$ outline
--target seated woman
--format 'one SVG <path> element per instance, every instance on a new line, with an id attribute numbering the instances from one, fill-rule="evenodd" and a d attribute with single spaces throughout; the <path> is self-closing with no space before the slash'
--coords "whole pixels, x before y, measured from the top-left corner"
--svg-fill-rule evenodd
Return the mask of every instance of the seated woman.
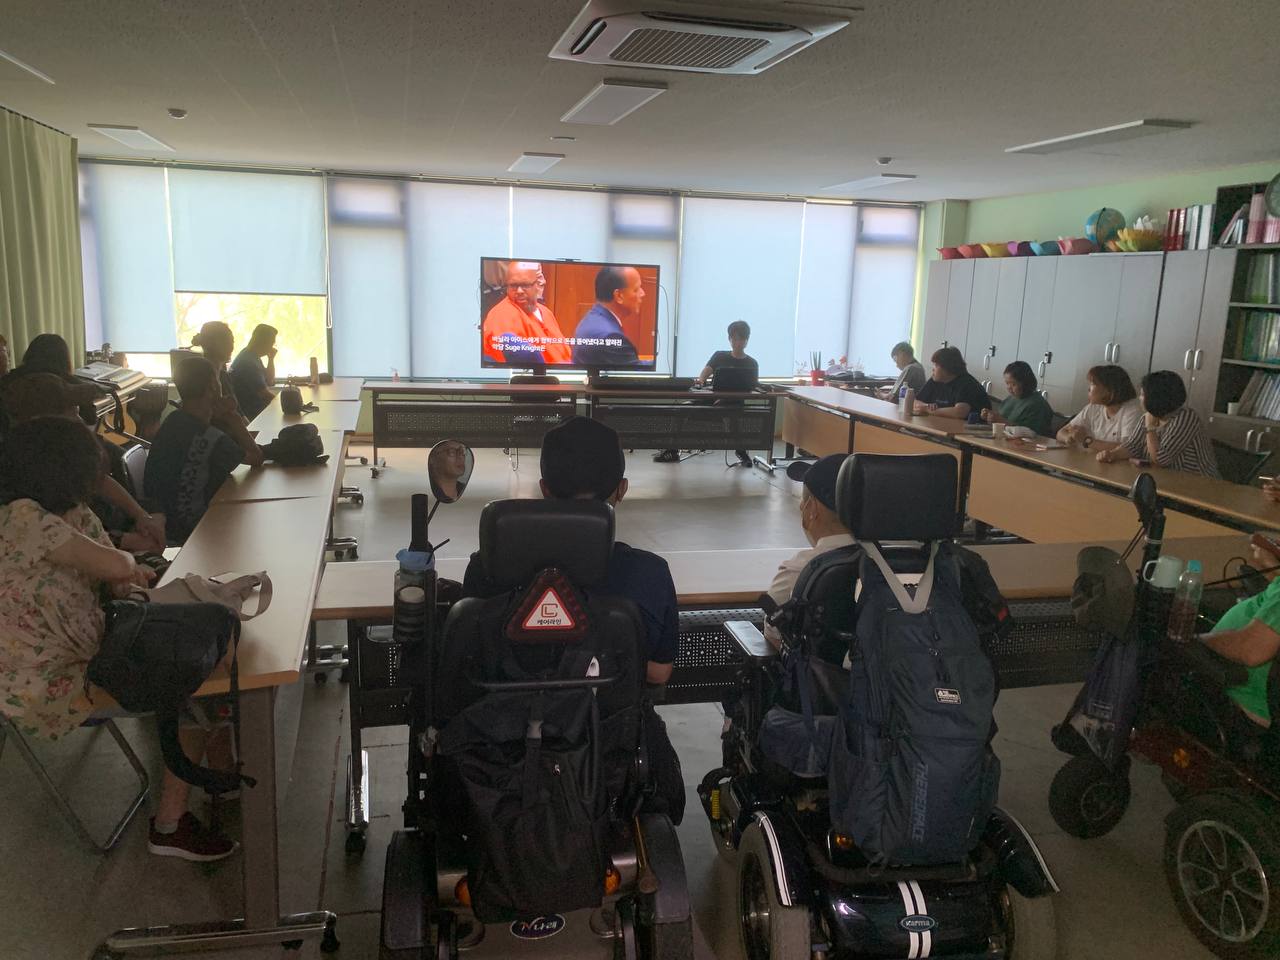
<path id="1" fill-rule="evenodd" d="M 1141 382 L 1141 400 L 1145 413 L 1139 429 L 1117 447 L 1099 452 L 1096 459 L 1103 463 L 1131 459 L 1219 479 L 1215 455 L 1199 415 L 1186 406 L 1186 389 L 1180 376 L 1172 371 L 1156 371 L 1146 375 Z"/>
<path id="2" fill-rule="evenodd" d="M 1218 654 L 1248 668 L 1248 679 L 1244 684 L 1226 689 L 1227 695 L 1252 722 L 1264 727 L 1270 727 L 1271 721 L 1268 699 L 1268 680 L 1275 661 L 1280 651 L 1280 570 L 1262 574 L 1271 582 L 1263 592 L 1238 602 L 1220 618 L 1212 631 L 1199 637 L 1201 642 Z M 1274 551 L 1280 549 L 1270 538 L 1255 537 L 1252 545 L 1254 565 L 1262 571 L 1280 564 L 1280 559 Z"/>
<path id="3" fill-rule="evenodd" d="M 966 420 L 971 413 L 990 408 L 990 397 L 974 377 L 969 374 L 961 351 L 954 347 L 943 347 L 931 356 L 932 376 L 917 395 L 914 411 L 917 415 L 931 414 L 944 417 Z"/>
<path id="4" fill-rule="evenodd" d="M 8 436 L 0 466 L 0 488 L 6 492 L 0 510 L 0 709 L 26 734 L 57 739 L 73 731 L 94 714 L 94 704 L 86 689 L 86 666 L 102 644 L 107 620 L 99 601 L 100 592 L 124 596 L 136 585 L 147 586 L 152 572 L 138 567 L 130 554 L 113 547 L 88 505 L 103 476 L 104 460 L 93 434 L 81 423 L 62 417 L 45 417 L 18 424 Z M 201 861 L 219 860 L 235 851 L 236 843 L 202 826 L 186 809 L 190 786 L 166 771 L 148 845 L 152 853 Z M 188 755 L 198 760 L 209 748 L 221 756 L 212 765 L 230 767 L 230 738 L 224 726 L 214 744 L 206 731 L 184 719 L 181 741 Z"/>
<path id="5" fill-rule="evenodd" d="M 12 370 L 6 378 L 7 383 L 24 376 L 39 373 L 53 374 L 68 384 L 78 386 L 80 395 L 77 400 L 79 417 L 86 423 L 91 425 L 98 422 L 93 400 L 105 392 L 88 382 L 76 379 L 73 373 L 74 367 L 69 347 L 65 340 L 57 334 L 46 333 L 38 335 L 32 339 L 23 355 L 21 364 Z"/>
<path id="6" fill-rule="evenodd" d="M 1053 412 L 1048 402 L 1038 390 L 1038 383 L 1030 365 L 1023 361 L 1014 361 L 1004 369 L 1004 379 L 1009 395 L 1002 403 L 999 410 L 989 408 L 982 411 L 982 420 L 993 423 L 1000 423 L 1029 428 L 1038 436 L 1047 436 L 1051 428 Z"/>
<path id="7" fill-rule="evenodd" d="M 1111 449 L 1135 434 L 1141 425 L 1143 411 L 1128 373 L 1119 365 L 1101 365 L 1093 367 L 1087 372 L 1088 388 L 1088 402 L 1056 436 L 1059 441 L 1069 444 L 1079 443 L 1086 448 L 1096 444 L 1101 449 Z"/>
<path id="8" fill-rule="evenodd" d="M 243 414 L 236 396 L 235 386 L 228 368 L 234 352 L 234 334 L 228 325 L 221 321 L 209 321 L 202 325 L 201 329 L 192 341 L 192 345 L 200 347 L 204 357 L 214 366 L 224 401 L 214 412 L 212 424 L 232 438 L 240 447 L 243 453 L 244 462 L 254 466 L 261 466 L 264 461 L 261 449 L 255 442 L 248 429 L 248 421 Z"/>
<path id="9" fill-rule="evenodd" d="M 89 505 L 106 529 L 113 545 L 136 554 L 147 554 L 154 569 L 165 547 L 164 517 L 152 515 L 136 501 L 124 484 L 124 468 L 120 448 L 99 436 L 95 438 L 108 464 L 96 495 Z M 77 405 L 87 384 L 68 384 L 55 375 L 47 373 L 31 373 L 0 385 L 0 398 L 14 426 L 39 417 L 77 418 Z"/>

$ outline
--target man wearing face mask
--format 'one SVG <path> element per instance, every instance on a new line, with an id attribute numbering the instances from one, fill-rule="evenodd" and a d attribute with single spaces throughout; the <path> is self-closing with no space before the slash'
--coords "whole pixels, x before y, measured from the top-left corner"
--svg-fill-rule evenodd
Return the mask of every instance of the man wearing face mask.
<path id="1" fill-rule="evenodd" d="M 852 545 L 854 540 L 848 529 L 842 525 L 836 513 L 836 485 L 838 473 L 847 455 L 831 454 L 811 463 L 800 461 L 793 463 L 787 470 L 788 477 L 803 482 L 799 508 L 801 525 L 811 548 L 800 551 L 781 564 L 768 590 L 769 596 L 780 606 L 789 600 L 800 573 L 813 558 L 835 549 Z M 763 634 L 774 647 L 780 646 L 781 636 L 776 627 L 766 623 Z"/>

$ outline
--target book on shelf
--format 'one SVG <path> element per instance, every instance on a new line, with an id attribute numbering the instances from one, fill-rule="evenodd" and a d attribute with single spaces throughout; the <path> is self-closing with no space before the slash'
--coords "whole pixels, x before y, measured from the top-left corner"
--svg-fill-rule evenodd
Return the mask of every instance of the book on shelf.
<path id="1" fill-rule="evenodd" d="M 1247 269 L 1243 299 L 1248 303 L 1274 305 L 1280 302 L 1280 255 L 1270 252 L 1258 252 L 1251 257 Z"/>
<path id="2" fill-rule="evenodd" d="M 1241 394 L 1239 402 L 1239 415 L 1250 417 L 1269 419 L 1280 419 L 1280 371 L 1275 372 L 1255 370 Z"/>
<path id="3" fill-rule="evenodd" d="M 1171 209 L 1168 214 L 1162 248 L 1167 251 L 1208 249 L 1214 242 L 1212 227 L 1214 218 L 1215 204 L 1209 203 L 1180 208 Z"/>
<path id="4" fill-rule="evenodd" d="M 1265 195 L 1261 190 L 1253 194 L 1250 201 L 1248 217 L 1248 227 L 1246 233 L 1246 242 L 1251 244 L 1263 242 L 1264 231 L 1266 216 Z"/>
<path id="5" fill-rule="evenodd" d="M 1218 245 L 1231 245 L 1240 243 L 1243 238 L 1249 204 L 1241 204 L 1228 221 L 1218 238 Z"/>

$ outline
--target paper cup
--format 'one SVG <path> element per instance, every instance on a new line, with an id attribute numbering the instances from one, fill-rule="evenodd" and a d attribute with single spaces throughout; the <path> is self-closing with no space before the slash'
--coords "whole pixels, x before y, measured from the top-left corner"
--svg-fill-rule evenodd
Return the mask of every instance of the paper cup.
<path id="1" fill-rule="evenodd" d="M 1238 415 L 1240 406 L 1239 402 L 1228 402 L 1226 411 L 1229 416 L 1234 416 Z"/>
<path id="2" fill-rule="evenodd" d="M 1003 439 L 1005 424 L 998 422 L 991 424 L 992 435 L 993 439 Z"/>

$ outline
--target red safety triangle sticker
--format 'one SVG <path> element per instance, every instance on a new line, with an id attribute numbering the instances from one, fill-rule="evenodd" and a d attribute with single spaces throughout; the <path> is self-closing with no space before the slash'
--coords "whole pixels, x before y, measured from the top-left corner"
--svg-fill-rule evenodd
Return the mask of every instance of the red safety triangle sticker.
<path id="1" fill-rule="evenodd" d="M 548 588 L 530 611 L 523 624 L 524 630 L 571 630 L 577 625 L 565 605 L 554 588 Z"/>

